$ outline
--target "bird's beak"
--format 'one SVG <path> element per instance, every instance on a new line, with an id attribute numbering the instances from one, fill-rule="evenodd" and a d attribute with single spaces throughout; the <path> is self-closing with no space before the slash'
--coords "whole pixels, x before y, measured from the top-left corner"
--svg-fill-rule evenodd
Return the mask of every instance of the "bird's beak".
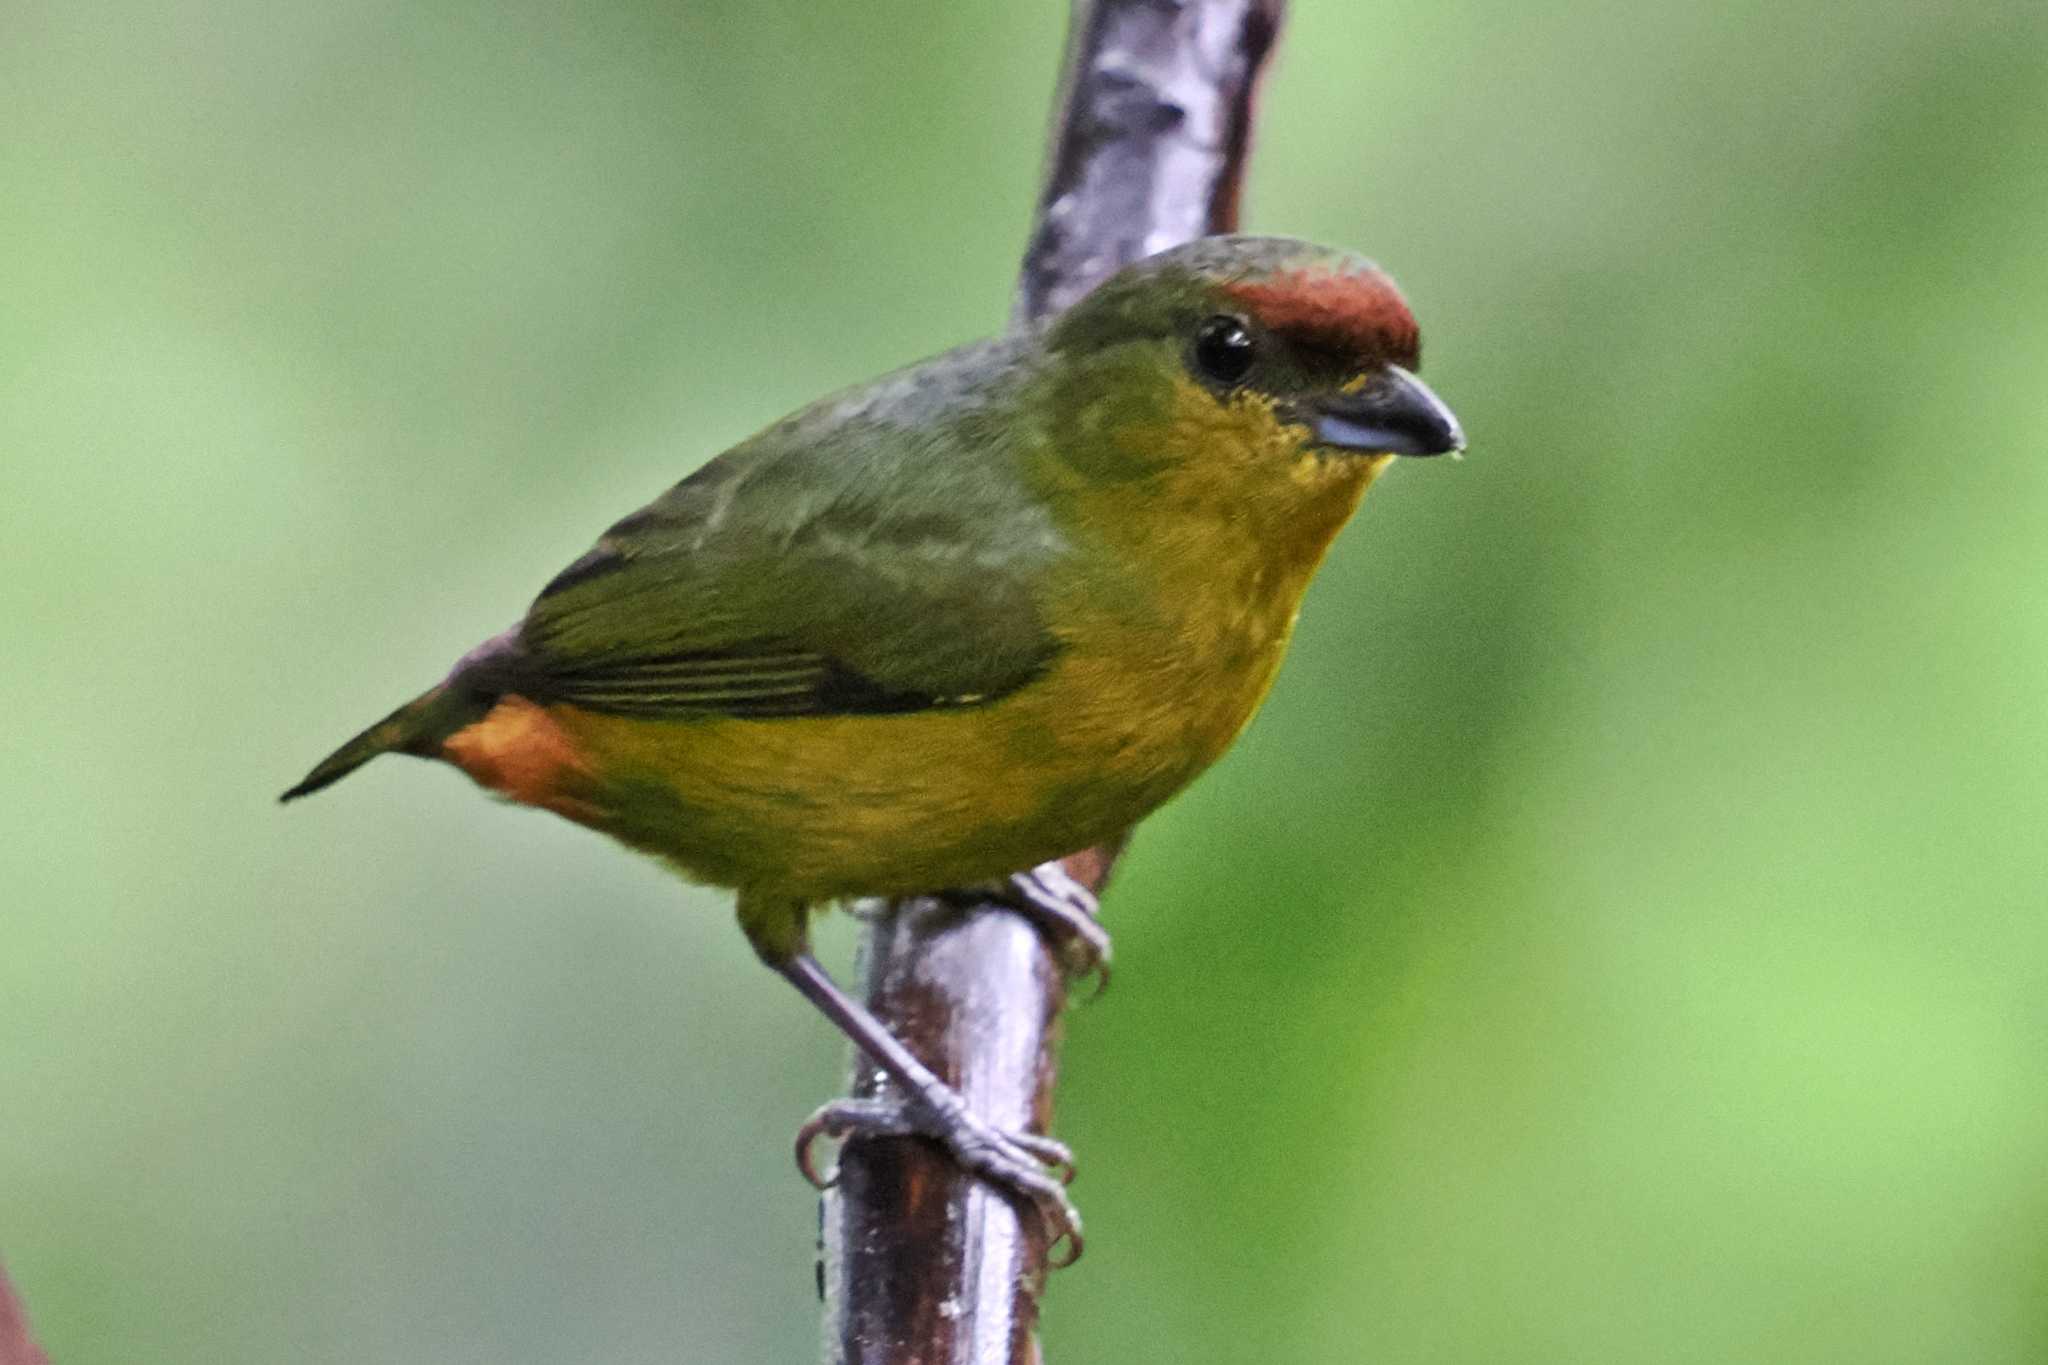
<path id="1" fill-rule="evenodd" d="M 1414 456 L 1430 456 L 1463 451 L 1466 442 L 1459 421 L 1444 403 L 1417 376 L 1397 366 L 1388 365 L 1355 392 L 1340 392 L 1312 401 L 1308 420 L 1318 444 L 1352 452 Z"/>

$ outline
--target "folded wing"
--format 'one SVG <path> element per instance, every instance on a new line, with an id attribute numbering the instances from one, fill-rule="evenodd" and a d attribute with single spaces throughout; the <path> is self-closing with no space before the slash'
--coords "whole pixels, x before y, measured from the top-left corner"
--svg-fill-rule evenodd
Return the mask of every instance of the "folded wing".
<path id="1" fill-rule="evenodd" d="M 1040 615 L 1039 586 L 1066 544 L 1042 509 L 988 460 L 950 458 L 905 442 L 864 450 L 858 463 L 831 459 L 784 431 L 772 431 L 722 457 L 610 531 L 540 595 L 516 635 L 517 649 L 489 665 L 507 672 L 508 690 L 605 712 L 659 718 L 718 714 L 753 717 L 884 713 L 981 704 L 1006 695 L 1041 675 L 1060 647 Z"/>

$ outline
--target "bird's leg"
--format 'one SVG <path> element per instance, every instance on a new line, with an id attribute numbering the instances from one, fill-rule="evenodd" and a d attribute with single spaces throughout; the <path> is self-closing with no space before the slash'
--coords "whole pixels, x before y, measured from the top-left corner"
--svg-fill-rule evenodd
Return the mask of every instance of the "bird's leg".
<path id="1" fill-rule="evenodd" d="M 992 900 L 1023 915 L 1047 938 L 1069 979 L 1079 980 L 1091 975 L 1097 977 L 1096 997 L 1108 987 L 1112 953 L 1112 940 L 1099 921 L 1099 903 L 1095 894 L 1068 873 L 1062 863 L 1055 859 L 978 890 L 962 890 L 942 893 L 942 899 L 963 909 Z"/>
<path id="2" fill-rule="evenodd" d="M 770 963 L 885 1072 L 901 1092 L 901 1098 L 837 1099 L 820 1108 L 800 1129 L 796 1142 L 797 1165 L 812 1183 L 824 1188 L 811 1152 L 819 1137 L 925 1136 L 942 1144 L 962 1167 L 1004 1189 L 1029 1200 L 1043 1218 L 1052 1244 L 1067 1241 L 1066 1265 L 1079 1256 L 1082 1243 L 1081 1219 L 1062 1186 L 1074 1170 L 1067 1147 L 1043 1136 L 999 1131 L 971 1114 L 961 1096 L 922 1064 L 878 1019 L 836 985 L 807 950 Z"/>

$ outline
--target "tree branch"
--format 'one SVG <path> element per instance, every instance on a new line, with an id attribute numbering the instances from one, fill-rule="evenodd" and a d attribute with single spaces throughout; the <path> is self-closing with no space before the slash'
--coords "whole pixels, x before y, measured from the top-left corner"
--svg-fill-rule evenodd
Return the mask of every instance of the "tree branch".
<path id="1" fill-rule="evenodd" d="M 48 1358 L 36 1344 L 30 1330 L 25 1310 L 7 1278 L 4 1269 L 0 1269 L 0 1365 L 49 1365 Z"/>
<path id="2" fill-rule="evenodd" d="M 1117 267 L 1193 237 L 1235 229 L 1257 79 L 1277 33 L 1285 0 L 1074 0 L 1043 191 L 1020 277 L 1015 316 L 1025 322 L 1065 308 Z M 838 1183 L 825 1197 L 821 1257 L 827 1365 L 1037 1365 L 1035 1326 L 1049 1252 L 1036 1220 L 922 1141 L 878 1139 L 850 1142 L 840 1156 Z M 1049 1130 L 1064 980 L 1036 931 L 1013 912 L 958 911 L 921 897 L 891 904 L 872 921 L 863 940 L 859 984 L 869 1008 L 983 1118 L 999 1127 Z M 1099 891 L 1122 844 L 1070 856 L 1069 873 Z M 872 1096 L 885 1082 L 856 1055 L 851 1093 Z"/>

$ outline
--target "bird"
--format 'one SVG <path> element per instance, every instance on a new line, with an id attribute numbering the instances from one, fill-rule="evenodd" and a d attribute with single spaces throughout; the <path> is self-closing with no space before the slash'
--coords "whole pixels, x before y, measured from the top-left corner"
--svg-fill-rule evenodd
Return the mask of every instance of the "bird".
<path id="1" fill-rule="evenodd" d="M 808 947 L 812 914 L 834 902 L 990 887 L 1090 965 L 1107 959 L 1091 893 L 1058 870 L 1060 857 L 1117 838 L 1216 762 L 1259 708 L 1282 662 L 1309 580 L 1369 486 L 1397 458 L 1461 453 L 1466 437 L 1449 407 L 1419 379 L 1419 329 L 1388 274 L 1357 253 L 1290 238 L 1230 235 L 1198 239 L 1123 266 L 1067 309 L 820 399 L 724 452 L 615 525 L 545 586 L 519 623 L 464 654 L 445 679 L 338 748 L 281 798 L 300 799 L 388 752 L 444 761 L 504 800 L 552 812 L 662 861 L 688 881 L 734 889 L 738 922 L 755 951 L 897 1082 L 896 1098 L 834 1101 L 804 1126 L 799 1164 L 816 1134 L 918 1133 L 938 1139 L 965 1168 L 1026 1199 L 1079 1254 L 1081 1223 L 1063 1188 L 1072 1158 L 1053 1138 L 989 1126 L 819 966 Z"/>

